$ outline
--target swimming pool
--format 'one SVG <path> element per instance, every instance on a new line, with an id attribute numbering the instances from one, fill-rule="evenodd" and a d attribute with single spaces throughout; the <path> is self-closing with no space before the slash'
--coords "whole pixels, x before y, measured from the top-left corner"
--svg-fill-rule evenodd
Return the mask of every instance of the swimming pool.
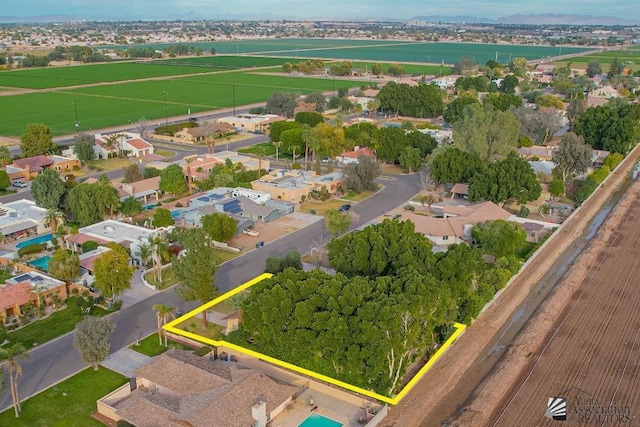
<path id="1" fill-rule="evenodd" d="M 28 263 L 31 266 L 40 269 L 44 271 L 48 271 L 48 264 L 51 258 L 52 257 L 47 255 L 33 260 Z"/>
<path id="2" fill-rule="evenodd" d="M 332 419 L 314 413 L 304 420 L 298 427 L 341 427 L 344 425 Z"/>
<path id="3" fill-rule="evenodd" d="M 54 234 L 50 233 L 48 234 L 40 235 L 40 236 L 24 241 L 22 241 L 16 244 L 16 248 L 19 249 L 32 244 L 43 243 L 51 240 L 53 235 Z"/>

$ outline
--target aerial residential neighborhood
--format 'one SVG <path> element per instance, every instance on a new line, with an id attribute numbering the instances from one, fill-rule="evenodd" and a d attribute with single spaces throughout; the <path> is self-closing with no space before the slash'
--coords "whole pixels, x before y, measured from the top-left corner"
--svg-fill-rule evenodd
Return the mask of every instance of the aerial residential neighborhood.
<path id="1" fill-rule="evenodd" d="M 0 16 L 0 388 L 0 426 L 40 426 L 392 427 L 429 425 L 496 426 L 571 424 L 634 425 L 640 416 L 640 397 L 636 389 L 638 298 L 632 283 L 638 269 L 635 254 L 640 236 L 635 210 L 640 200 L 640 64 L 638 7 L 629 3 L 604 14 L 587 2 L 581 7 L 540 3 L 541 14 L 514 3 L 506 12 L 483 2 L 441 6 L 441 15 L 428 15 L 417 1 L 395 5 L 307 4 L 303 10 L 293 1 L 278 12 L 257 4 L 249 12 L 234 5 L 176 7 L 179 15 L 145 3 L 108 10 L 99 5 L 22 7 L 10 0 Z"/>

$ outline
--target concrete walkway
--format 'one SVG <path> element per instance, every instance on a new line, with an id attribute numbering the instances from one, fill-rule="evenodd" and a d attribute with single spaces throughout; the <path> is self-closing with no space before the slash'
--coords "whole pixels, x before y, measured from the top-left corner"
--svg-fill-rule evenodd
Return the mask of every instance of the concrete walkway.
<path id="1" fill-rule="evenodd" d="M 121 297 L 123 304 L 123 308 L 129 307 L 160 292 L 147 286 L 143 283 L 142 274 L 144 270 L 140 268 L 135 270 L 131 282 L 131 288 L 124 291 Z"/>
<path id="2" fill-rule="evenodd" d="M 125 347 L 108 356 L 106 360 L 101 363 L 102 366 L 129 378 L 134 376 L 133 371 L 139 367 L 148 363 L 153 359 L 151 357 L 144 355 L 126 347 Z"/>

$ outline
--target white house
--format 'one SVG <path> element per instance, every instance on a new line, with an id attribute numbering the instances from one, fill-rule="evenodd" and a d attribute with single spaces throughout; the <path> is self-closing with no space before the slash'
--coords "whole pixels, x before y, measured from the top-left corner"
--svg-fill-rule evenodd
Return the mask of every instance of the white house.
<path id="1" fill-rule="evenodd" d="M 153 145 L 143 139 L 140 134 L 128 132 L 121 132 L 109 135 L 95 134 L 95 141 L 94 149 L 97 158 L 106 158 L 110 154 L 116 154 L 122 152 L 126 153 L 128 157 L 140 157 L 153 154 L 154 150 Z M 113 145 L 110 144 L 113 139 Z"/>

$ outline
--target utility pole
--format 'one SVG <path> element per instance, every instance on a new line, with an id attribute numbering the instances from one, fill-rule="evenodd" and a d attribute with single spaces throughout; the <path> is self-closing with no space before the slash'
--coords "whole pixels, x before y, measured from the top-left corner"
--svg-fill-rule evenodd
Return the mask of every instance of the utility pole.
<path id="1" fill-rule="evenodd" d="M 74 99 L 73 103 L 75 115 L 75 124 L 76 132 L 78 137 L 80 136 L 79 129 L 79 125 L 78 114 L 77 109 L 76 100 Z"/>
<path id="2" fill-rule="evenodd" d="M 165 125 L 168 125 L 168 118 L 167 101 L 167 97 L 168 93 L 165 91 L 163 91 L 164 98 L 165 116 Z"/>
<path id="3" fill-rule="evenodd" d="M 233 115 L 235 118 L 236 112 L 236 106 L 235 89 L 235 82 L 232 82 L 232 90 L 233 108 Z"/>

